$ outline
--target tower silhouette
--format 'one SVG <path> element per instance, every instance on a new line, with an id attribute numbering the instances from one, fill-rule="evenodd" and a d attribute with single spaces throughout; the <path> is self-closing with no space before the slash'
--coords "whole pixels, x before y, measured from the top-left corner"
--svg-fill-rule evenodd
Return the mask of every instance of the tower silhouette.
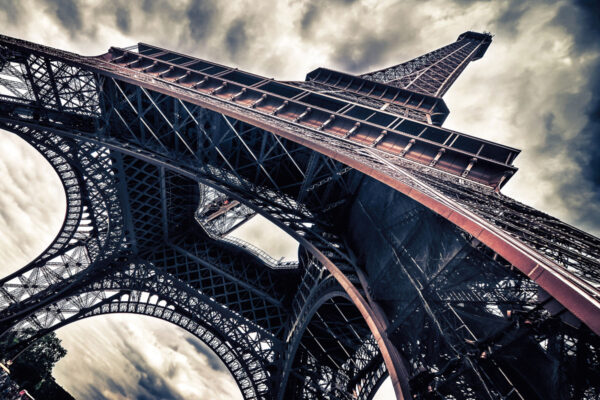
<path id="1" fill-rule="evenodd" d="M 57 172 L 66 192 L 67 210 L 62 229 L 49 247 L 31 263 L 0 280 L 0 332 L 11 357 L 48 332 L 84 318 L 111 313 L 135 313 L 157 317 L 177 325 L 203 340 L 225 363 L 246 399 L 370 399 L 388 375 L 399 399 L 509 399 L 596 398 L 600 395 L 600 240 L 499 193 L 516 170 L 512 164 L 519 150 L 441 127 L 449 111 L 441 97 L 469 63 L 482 57 L 493 39 L 486 33 L 465 32 L 452 44 L 400 65 L 358 76 L 323 68 L 311 71 L 303 82 L 281 82 L 143 43 L 131 48 L 113 48 L 101 56 L 87 57 L 4 36 L 0 40 L 0 128 L 17 134 L 40 152 Z M 227 234 L 259 213 L 299 241 L 298 262 L 282 262 Z"/>

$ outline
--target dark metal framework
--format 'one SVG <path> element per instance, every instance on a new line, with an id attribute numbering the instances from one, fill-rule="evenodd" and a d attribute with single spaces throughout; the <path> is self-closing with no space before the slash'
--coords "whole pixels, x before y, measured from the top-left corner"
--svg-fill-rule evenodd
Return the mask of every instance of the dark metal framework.
<path id="1" fill-rule="evenodd" d="M 42 153 L 60 177 L 67 195 L 67 217 L 54 242 L 34 261 L 0 281 L 0 336 L 12 344 L 9 358 L 49 331 L 91 316 L 119 312 L 139 313 L 170 321 L 199 337 L 225 362 L 246 399 L 370 399 L 386 377 L 391 377 L 398 398 L 449 399 L 599 398 L 600 394 L 599 356 L 600 311 L 600 240 L 498 193 L 516 169 L 512 164 L 518 150 L 440 127 L 449 112 L 441 97 L 469 62 L 482 57 L 492 36 L 466 31 L 455 43 L 406 63 L 359 77 L 321 68 L 309 73 L 305 82 L 280 82 L 141 43 L 134 50 L 113 48 L 101 57 L 85 57 L 0 35 L 0 128 L 16 133 Z M 298 262 L 281 262 L 227 234 L 259 213 L 296 238 L 299 243 Z"/>

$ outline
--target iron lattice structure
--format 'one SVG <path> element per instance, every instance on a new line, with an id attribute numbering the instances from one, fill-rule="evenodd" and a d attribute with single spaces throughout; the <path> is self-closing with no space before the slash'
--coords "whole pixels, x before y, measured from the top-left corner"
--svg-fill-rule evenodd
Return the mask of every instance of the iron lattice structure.
<path id="1" fill-rule="evenodd" d="M 3 342 L 10 343 L 8 358 L 50 331 L 91 316 L 120 312 L 150 315 L 176 324 L 202 339 L 226 364 L 246 399 L 370 399 L 384 379 L 390 376 L 399 399 L 500 399 L 599 398 L 600 240 L 501 194 L 500 189 L 516 170 L 512 163 L 519 150 L 440 127 L 449 111 L 441 97 L 469 62 L 481 58 L 492 40 L 489 34 L 466 32 L 454 43 L 404 64 L 357 76 L 319 67 L 302 82 L 280 82 L 142 43 L 129 49 L 113 48 L 99 57 L 86 57 L 0 35 L 0 128 L 21 136 L 46 158 L 63 182 L 68 207 L 64 225 L 54 241 L 37 259 L 0 281 L 0 323 Z M 265 217 L 299 241 L 298 262 L 283 262 L 226 235 L 257 213 Z"/>

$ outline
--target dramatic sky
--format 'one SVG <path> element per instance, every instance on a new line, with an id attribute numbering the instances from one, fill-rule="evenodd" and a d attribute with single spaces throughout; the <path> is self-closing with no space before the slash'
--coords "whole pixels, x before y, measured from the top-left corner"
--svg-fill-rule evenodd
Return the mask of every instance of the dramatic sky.
<path id="1" fill-rule="evenodd" d="M 444 126 L 523 149 L 515 163 L 520 169 L 503 192 L 596 235 L 600 234 L 600 6 L 597 1 L 472 1 L 464 0 L 442 1 L 311 1 L 307 0 L 267 1 L 231 1 L 25 0 L 0 0 L 0 33 L 88 55 L 102 54 L 111 46 L 127 46 L 143 41 L 280 79 L 301 80 L 309 70 L 322 66 L 358 74 L 398 63 L 454 41 L 465 30 L 491 31 L 496 37 L 484 58 L 470 65 L 444 98 L 452 112 Z M 219 361 L 196 339 L 162 321 L 127 315 L 94 318 L 62 329 L 57 333 L 70 353 L 55 368 L 57 380 L 79 398 L 196 399 L 239 398 L 239 392 Z M 12 135 L 0 131 L 0 260 L 0 274 L 5 274 L 25 264 L 46 247 L 59 229 L 64 215 L 64 195 L 57 178 L 40 156 Z M 272 244 L 279 255 L 293 254 L 293 246 L 273 239 L 260 221 L 243 234 L 261 245 Z M 390 398 L 392 392 L 386 386 L 378 398 Z"/>

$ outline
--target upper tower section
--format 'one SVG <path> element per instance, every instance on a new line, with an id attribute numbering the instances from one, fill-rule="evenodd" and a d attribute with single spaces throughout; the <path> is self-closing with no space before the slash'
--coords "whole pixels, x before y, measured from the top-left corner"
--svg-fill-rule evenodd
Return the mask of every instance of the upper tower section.
<path id="1" fill-rule="evenodd" d="M 362 78 L 436 97 L 442 97 L 469 63 L 480 58 L 484 55 L 492 40 L 492 35 L 486 32 L 482 33 L 467 31 L 459 36 L 456 42 L 401 64 L 361 75 Z"/>

